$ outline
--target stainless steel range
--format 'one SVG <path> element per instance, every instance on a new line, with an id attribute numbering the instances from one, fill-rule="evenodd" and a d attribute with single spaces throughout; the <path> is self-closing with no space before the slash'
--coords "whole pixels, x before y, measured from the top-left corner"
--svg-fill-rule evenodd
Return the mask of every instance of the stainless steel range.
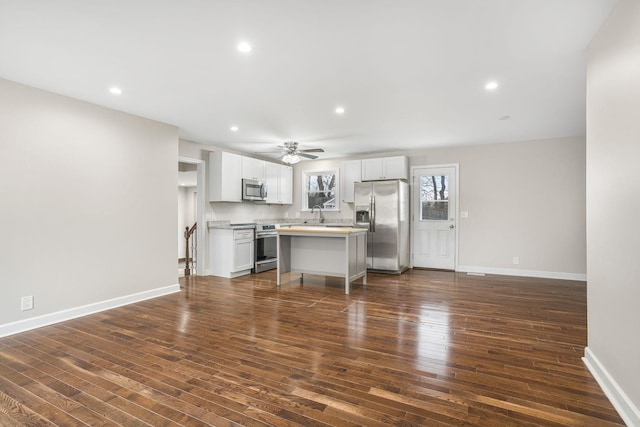
<path id="1" fill-rule="evenodd" d="M 277 268 L 277 239 L 276 224 L 257 224 L 255 232 L 255 263 L 254 272 L 257 273 Z"/>

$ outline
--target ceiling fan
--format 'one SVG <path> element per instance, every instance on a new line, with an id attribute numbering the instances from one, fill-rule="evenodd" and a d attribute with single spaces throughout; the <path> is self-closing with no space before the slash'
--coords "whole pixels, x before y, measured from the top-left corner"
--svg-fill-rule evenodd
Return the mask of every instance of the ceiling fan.
<path id="1" fill-rule="evenodd" d="M 288 141 L 289 142 L 284 142 L 282 146 L 279 146 L 284 154 L 281 159 L 284 163 L 289 164 L 294 164 L 299 162 L 303 158 L 312 159 L 316 159 L 319 157 L 310 153 L 317 153 L 325 151 L 321 148 L 306 149 L 302 150 L 298 149 L 298 142 Z"/>

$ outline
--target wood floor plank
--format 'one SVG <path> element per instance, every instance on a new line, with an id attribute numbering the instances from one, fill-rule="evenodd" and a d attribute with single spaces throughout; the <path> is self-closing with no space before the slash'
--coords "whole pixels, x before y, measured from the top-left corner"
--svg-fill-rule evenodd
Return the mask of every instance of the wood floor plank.
<path id="1" fill-rule="evenodd" d="M 113 370 L 134 380 L 154 391 L 159 391 L 165 393 L 169 396 L 179 397 L 180 400 L 176 401 L 158 396 L 157 400 L 169 403 L 176 408 L 181 408 L 201 417 L 201 407 L 208 406 L 211 402 L 220 401 L 226 397 L 226 401 L 220 402 L 221 408 L 232 407 L 238 412 L 251 414 L 257 421 L 270 418 L 268 413 L 257 409 L 261 407 L 284 416 L 287 410 L 283 408 L 275 408 L 268 402 L 239 394 L 231 391 L 238 388 L 236 381 L 242 381 L 242 378 L 233 378 L 229 383 L 217 385 L 221 389 L 216 394 L 206 393 L 203 389 L 197 390 L 191 377 L 177 374 L 176 370 L 165 373 L 160 372 L 161 368 L 158 364 L 156 369 L 146 367 L 148 361 L 152 363 L 153 355 L 142 360 L 132 354 L 136 352 L 127 352 L 125 348 L 119 348 L 115 345 L 114 349 L 118 350 L 118 356 L 103 352 L 96 348 L 85 347 L 86 351 L 100 358 L 96 363 L 106 369 Z M 199 377 L 204 377 L 202 372 L 194 369 L 188 372 Z M 294 412 L 287 415 L 289 419 L 298 417 Z M 312 420 L 300 419 L 303 424 L 308 425 Z M 216 380 L 213 376 L 204 375 L 211 382 Z M 188 406 L 183 405 L 181 401 L 192 403 L 194 405 Z M 126 366 L 128 372 L 122 371 L 119 366 Z M 222 381 L 222 376 L 218 375 L 217 379 Z M 250 421 L 244 418 L 243 423 L 247 423 Z M 127 353 L 132 355 L 125 359 Z M 149 354 L 141 353 L 148 356 Z"/>
<path id="2" fill-rule="evenodd" d="M 47 361 L 57 367 L 85 379 L 105 391 L 117 397 L 116 399 L 110 399 L 109 403 L 130 414 L 133 418 L 142 420 L 153 426 L 163 426 L 180 425 L 158 414 L 152 409 L 142 406 L 136 400 L 135 393 L 119 385 L 111 380 L 111 375 L 107 375 L 101 376 L 97 373 L 93 371 L 94 367 L 90 363 L 70 357 L 69 354 L 57 352 L 53 347 L 48 347 L 42 343 L 46 340 L 33 341 L 26 336 L 19 336 L 15 339 L 30 345 L 30 351 L 41 359 Z M 70 347 L 68 351 L 74 351 Z"/>
<path id="3" fill-rule="evenodd" d="M 0 339 L 0 425 L 112 425 L 319 426 L 449 426 L 453 425 L 516 426 L 620 426 L 624 424 L 581 361 L 587 337 L 586 284 L 580 282 L 501 276 L 470 276 L 450 272 L 411 270 L 399 276 L 369 274 L 367 286 L 356 283 L 348 296 L 340 279 L 311 276 L 302 285 L 296 279 L 276 287 L 274 271 L 232 279 L 196 276 L 181 280 L 182 292 L 149 300 Z"/>
<path id="4" fill-rule="evenodd" d="M 49 426 L 54 425 L 52 421 L 47 420 L 38 414 L 32 409 L 18 401 L 2 390 L 0 390 L 0 425 L 5 426 L 21 426 L 25 425 L 40 426 Z"/>

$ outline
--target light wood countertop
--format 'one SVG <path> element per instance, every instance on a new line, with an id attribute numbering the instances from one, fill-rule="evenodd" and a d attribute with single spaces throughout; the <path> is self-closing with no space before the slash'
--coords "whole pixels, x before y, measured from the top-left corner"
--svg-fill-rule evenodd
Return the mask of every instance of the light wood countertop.
<path id="1" fill-rule="evenodd" d="M 277 229 L 278 233 L 285 233 L 289 232 L 293 233 L 328 234 L 349 234 L 368 231 L 364 228 L 344 227 L 336 227 L 314 226 L 289 226 L 283 227 Z"/>

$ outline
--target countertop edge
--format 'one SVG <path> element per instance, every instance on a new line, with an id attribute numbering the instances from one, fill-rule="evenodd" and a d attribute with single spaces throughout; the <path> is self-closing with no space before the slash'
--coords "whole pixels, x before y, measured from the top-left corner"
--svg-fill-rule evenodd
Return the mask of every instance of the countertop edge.
<path id="1" fill-rule="evenodd" d="M 365 233 L 368 231 L 364 228 L 342 227 L 319 227 L 315 228 L 307 227 L 288 227 L 277 229 L 278 234 L 298 233 L 313 234 L 352 234 Z"/>

